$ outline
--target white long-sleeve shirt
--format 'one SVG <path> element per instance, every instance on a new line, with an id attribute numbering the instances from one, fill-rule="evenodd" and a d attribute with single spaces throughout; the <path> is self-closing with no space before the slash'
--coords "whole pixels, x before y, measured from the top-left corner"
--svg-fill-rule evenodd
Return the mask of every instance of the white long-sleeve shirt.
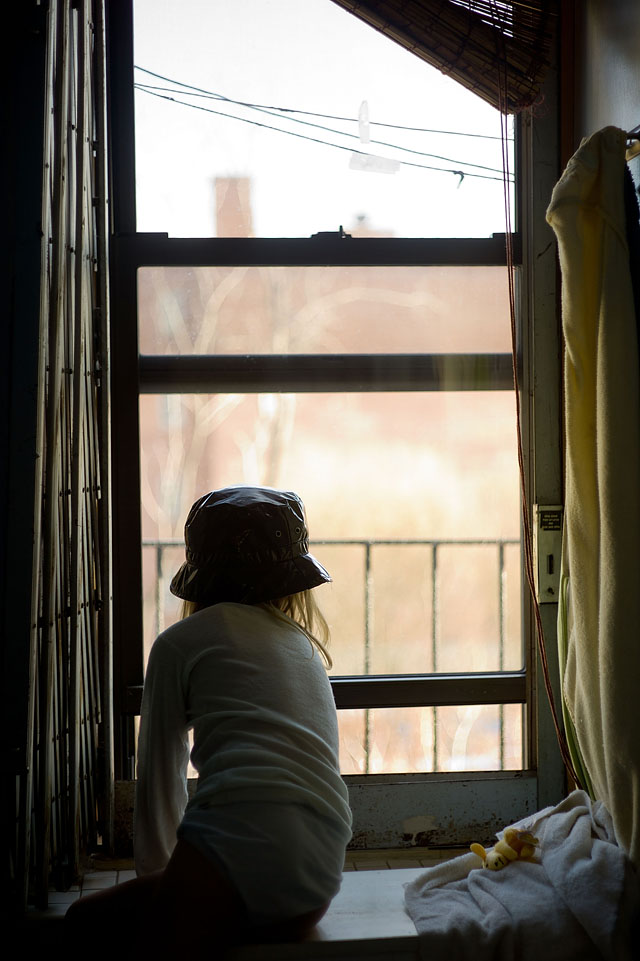
<path id="1" fill-rule="evenodd" d="M 204 807 L 243 801 L 264 801 L 303 804 L 350 829 L 351 821 L 347 790 L 339 774 L 337 718 L 331 689 L 321 658 L 292 620 L 278 618 L 261 607 L 222 602 L 180 621 L 161 634 L 152 647 L 145 680 L 138 747 L 138 776 L 134 824 L 135 864 L 139 875 L 165 868 L 176 842 L 176 832 L 187 805 L 188 731 L 193 727 L 194 743 L 190 758 L 199 775 L 196 795 L 189 804 Z"/>

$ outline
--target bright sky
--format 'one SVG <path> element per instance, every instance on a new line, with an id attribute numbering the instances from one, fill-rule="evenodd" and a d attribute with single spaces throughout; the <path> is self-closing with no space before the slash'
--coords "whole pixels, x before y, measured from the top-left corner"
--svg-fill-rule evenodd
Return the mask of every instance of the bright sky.
<path id="1" fill-rule="evenodd" d="M 396 236 L 486 236 L 505 229 L 500 140 L 413 132 L 375 125 L 381 123 L 501 137 L 499 113 L 465 89 L 328 0 L 135 0 L 135 65 L 168 78 L 247 103 L 300 110 L 346 118 L 348 122 L 298 114 L 297 118 L 357 135 L 352 140 L 278 116 L 178 91 L 155 90 L 164 97 L 179 97 L 206 109 L 196 109 L 140 92 L 136 95 L 138 204 L 138 230 L 167 232 L 174 236 L 210 236 L 215 234 L 213 182 L 216 176 L 250 176 L 255 233 L 259 236 L 307 236 L 321 230 L 347 229 L 363 217 L 371 228 L 393 231 Z M 255 126 L 266 123 L 348 148 L 339 149 Z M 447 158 L 440 160 L 366 142 L 368 112 L 370 138 Z M 467 171 L 464 177 L 402 164 L 396 161 Z M 136 70 L 136 82 L 167 88 L 167 82 Z M 214 115 L 207 110 L 220 110 L 252 120 L 252 124 Z M 354 150 L 386 159 L 384 164 L 351 154 Z M 394 172 L 352 168 L 363 164 L 368 167 L 391 167 Z M 471 167 L 469 163 L 497 168 L 499 172 Z M 499 178 L 494 180 L 471 177 L 471 173 Z"/>

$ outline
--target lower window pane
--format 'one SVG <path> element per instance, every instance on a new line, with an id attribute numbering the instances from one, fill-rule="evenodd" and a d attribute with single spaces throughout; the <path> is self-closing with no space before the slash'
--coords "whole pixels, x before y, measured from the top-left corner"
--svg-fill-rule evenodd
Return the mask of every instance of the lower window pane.
<path id="1" fill-rule="evenodd" d="M 522 665 L 518 484 L 512 396 L 507 392 L 432 392 L 277 395 L 143 395 L 141 399 L 144 613 L 145 655 L 157 633 L 179 617 L 179 604 L 167 588 L 183 557 L 183 524 L 192 501 L 209 489 L 240 483 L 295 489 L 307 504 L 313 551 L 333 575 L 333 583 L 319 588 L 316 594 L 330 626 L 334 676 L 518 670 Z M 523 768 L 522 705 L 353 710 L 339 711 L 341 766 L 343 774 L 407 773 L 515 769 Z"/>
<path id="2" fill-rule="evenodd" d="M 343 775 L 505 770 L 519 770 L 523 768 L 523 705 L 511 704 L 355 710 L 339 711 L 340 747 L 340 762 Z"/>

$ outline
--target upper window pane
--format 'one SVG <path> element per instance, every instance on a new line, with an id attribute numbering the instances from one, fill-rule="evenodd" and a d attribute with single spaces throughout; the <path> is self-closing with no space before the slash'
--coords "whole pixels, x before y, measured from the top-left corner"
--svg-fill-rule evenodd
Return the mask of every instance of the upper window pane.
<path id="1" fill-rule="evenodd" d="M 139 347 L 142 354 L 255 354 L 342 353 L 480 353 L 511 352 L 507 275 L 505 267 L 398 266 L 286 267 L 233 267 L 151 267 L 138 270 Z"/>
<path id="2" fill-rule="evenodd" d="M 341 227 L 359 236 L 485 237 L 505 230 L 499 114 L 479 98 L 328 0 L 168 0 L 160 6 L 155 0 L 135 0 L 137 229 L 179 236 L 226 236 L 303 237 Z"/>

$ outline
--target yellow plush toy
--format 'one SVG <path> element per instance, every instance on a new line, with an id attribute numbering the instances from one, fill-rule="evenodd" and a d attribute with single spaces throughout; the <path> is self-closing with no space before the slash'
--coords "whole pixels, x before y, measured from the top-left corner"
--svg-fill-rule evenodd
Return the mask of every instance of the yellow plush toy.
<path id="1" fill-rule="evenodd" d="M 497 842 L 493 848 L 488 851 L 481 845 L 477 843 L 472 843 L 469 848 L 482 859 L 484 868 L 496 871 L 501 869 L 511 862 L 517 860 L 531 860 L 535 852 L 535 848 L 540 842 L 528 832 L 520 831 L 512 827 L 505 829 L 502 839 Z"/>

